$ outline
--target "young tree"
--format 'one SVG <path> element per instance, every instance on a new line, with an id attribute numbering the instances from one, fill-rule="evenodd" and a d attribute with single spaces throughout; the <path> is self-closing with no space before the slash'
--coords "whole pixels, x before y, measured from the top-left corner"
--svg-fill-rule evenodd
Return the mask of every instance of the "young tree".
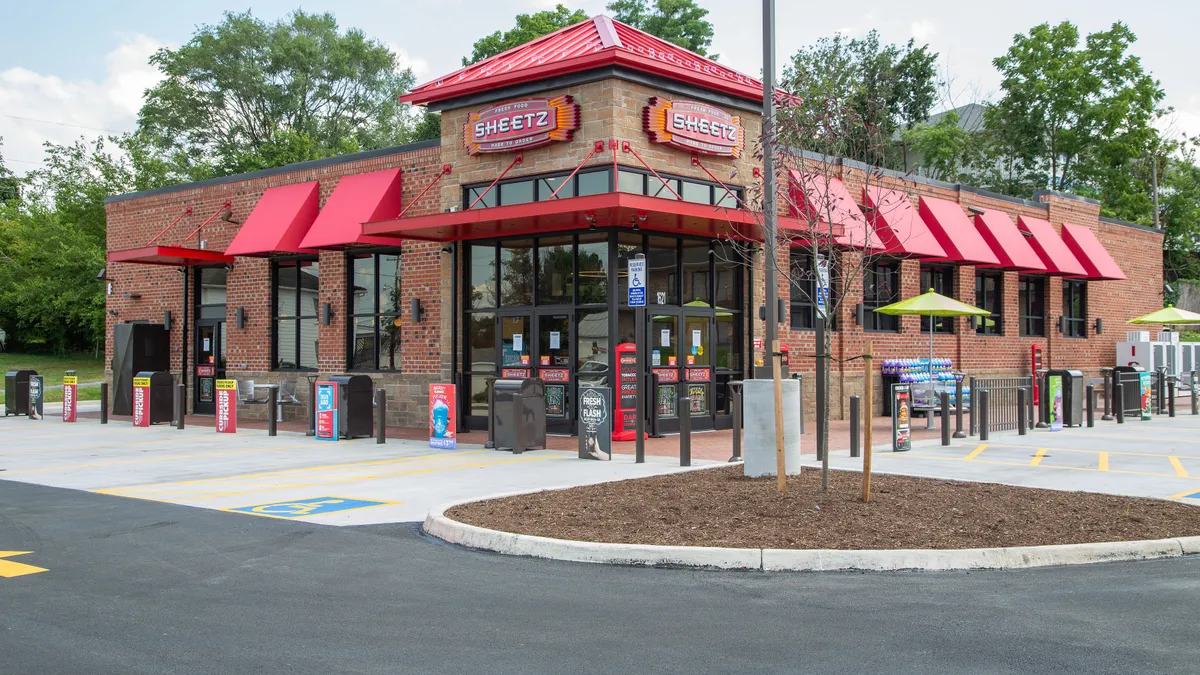
<path id="1" fill-rule="evenodd" d="M 13 174 L 6 168 L 3 157 L 3 137 L 0 137 L 0 204 L 8 201 L 17 199 L 20 195 L 19 190 L 19 182 Z"/>
<path id="2" fill-rule="evenodd" d="M 553 10 L 546 10 L 530 14 L 517 14 L 513 28 L 506 31 L 497 31 L 476 41 L 471 55 L 462 59 L 462 65 L 466 66 L 486 59 L 568 26 L 587 20 L 588 16 L 583 10 L 571 10 L 559 3 Z"/>
<path id="3" fill-rule="evenodd" d="M 929 178 L 949 182 L 958 182 L 965 170 L 978 160 L 978 135 L 965 129 L 960 124 L 960 116 L 951 109 L 933 124 L 919 124 L 903 131 L 901 135 L 906 148 L 920 154 L 920 161 L 909 169 L 924 169 Z"/>
<path id="4" fill-rule="evenodd" d="M 707 50 L 711 45 L 714 33 L 713 25 L 705 19 L 709 12 L 696 4 L 694 0 L 646 0 L 613 0 L 605 8 L 612 13 L 614 19 L 661 38 L 696 53 L 714 60 L 718 58 L 717 54 L 708 55 Z"/>
<path id="5" fill-rule="evenodd" d="M 333 14 L 309 14 L 298 10 L 284 19 L 269 24 L 247 13 L 227 13 L 220 24 L 202 26 L 180 49 L 160 49 L 150 60 L 166 78 L 148 92 L 139 116 L 139 130 L 180 163 L 199 167 L 199 173 L 227 174 L 404 142 L 416 121 L 396 99 L 415 81 L 410 69 L 398 69 L 395 53 L 355 28 L 341 32 Z"/>

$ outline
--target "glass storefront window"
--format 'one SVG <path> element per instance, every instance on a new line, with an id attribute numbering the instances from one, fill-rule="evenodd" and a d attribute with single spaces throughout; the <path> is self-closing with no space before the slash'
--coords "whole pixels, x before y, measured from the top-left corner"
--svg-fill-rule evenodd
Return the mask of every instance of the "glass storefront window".
<path id="1" fill-rule="evenodd" d="M 477 209 L 494 207 L 497 203 L 497 191 L 494 186 L 488 191 L 489 184 L 467 189 L 466 203 L 468 207 Z M 480 194 L 484 194 L 484 199 L 479 199 Z M 487 190 L 486 195 L 483 191 Z"/>
<path id="2" fill-rule="evenodd" d="M 706 317 L 687 316 L 685 320 L 684 344 L 685 348 L 683 366 L 707 366 L 712 364 L 712 356 L 710 338 L 710 319 Z"/>
<path id="3" fill-rule="evenodd" d="M 487 376 L 471 376 L 469 379 L 469 389 L 470 393 L 469 402 L 469 415 L 482 417 L 486 418 L 488 413 L 488 397 Z"/>
<path id="4" fill-rule="evenodd" d="M 709 245 L 708 241 L 683 239 L 683 256 L 684 305 L 691 303 L 709 305 L 710 298 L 709 287 Z"/>
<path id="5" fill-rule="evenodd" d="M 199 273 L 199 305 L 226 305 L 226 285 L 227 271 L 224 267 L 200 268 Z"/>
<path id="6" fill-rule="evenodd" d="M 273 367 L 277 369 L 315 369 L 317 365 L 317 320 L 319 304 L 319 262 L 314 258 L 277 260 L 272 264 L 273 275 L 272 280 L 275 302 L 272 325 L 274 354 Z"/>
<path id="7" fill-rule="evenodd" d="M 605 309 L 576 311 L 576 369 L 579 386 L 610 386 L 608 377 L 609 365 L 609 356 L 615 345 L 610 341 L 609 320 L 609 312 Z"/>
<path id="8" fill-rule="evenodd" d="M 651 319 L 651 329 L 648 338 L 650 342 L 650 367 L 673 367 L 681 365 L 678 358 L 678 317 L 671 315 L 653 315 Z M 659 354 L 657 364 L 654 356 L 655 352 Z"/>
<path id="9" fill-rule="evenodd" d="M 470 371 L 496 372 L 496 353 L 495 314 L 491 312 L 475 312 L 470 315 L 469 324 L 469 340 L 468 345 L 469 353 L 467 366 Z"/>
<path id="10" fill-rule="evenodd" d="M 502 317 L 501 322 L 501 334 L 502 367 L 530 367 L 532 364 L 530 355 L 531 351 L 529 341 L 531 337 L 529 321 L 529 317 L 522 316 L 518 317 Z"/>
<path id="11" fill-rule="evenodd" d="M 558 190 L 555 199 L 569 198 L 574 196 L 574 180 L 562 186 L 568 176 L 557 176 L 539 179 L 538 186 L 538 194 L 539 200 L 547 200 Z"/>
<path id="12" fill-rule="evenodd" d="M 489 308 L 496 307 L 496 250 L 494 245 L 472 245 L 469 252 L 470 276 L 470 308 Z"/>
<path id="13" fill-rule="evenodd" d="M 375 335 L 375 317 L 361 317 L 353 319 L 352 334 L 352 342 L 350 364 L 350 370 L 366 370 L 374 368 L 376 348 Z"/>
<path id="14" fill-rule="evenodd" d="M 710 204 L 712 190 L 709 185 L 697 183 L 689 181 L 682 181 L 682 192 L 680 193 L 684 201 L 695 203 Z"/>
<path id="15" fill-rule="evenodd" d="M 571 304 L 573 300 L 573 244 L 572 237 L 541 238 L 538 243 L 538 304 Z"/>
<path id="16" fill-rule="evenodd" d="M 400 254 L 383 254 L 377 256 L 379 268 L 378 278 L 379 300 L 379 313 L 399 313 L 401 309 Z"/>
<path id="17" fill-rule="evenodd" d="M 521 241 L 505 242 L 500 247 L 501 287 L 501 305 L 506 306 L 533 305 L 533 271 L 532 240 L 519 240 Z"/>
<path id="18" fill-rule="evenodd" d="M 717 206 L 728 208 L 740 208 L 738 200 L 742 198 L 738 190 L 730 190 L 735 194 L 732 194 L 724 188 L 718 186 L 713 189 L 714 194 L 716 195 L 715 204 Z"/>
<path id="19" fill-rule="evenodd" d="M 370 255 L 354 257 L 352 265 L 352 296 L 351 305 L 353 313 L 374 313 L 374 300 L 376 292 L 374 258 Z"/>
<path id="20" fill-rule="evenodd" d="M 645 178 L 644 174 L 630 171 L 620 170 L 618 173 L 618 191 L 621 192 L 643 195 L 645 194 Z"/>
<path id="21" fill-rule="evenodd" d="M 351 369 L 384 370 L 400 370 L 400 316 L 402 304 L 400 271 L 401 261 L 400 252 L 380 252 L 382 253 L 353 254 L 350 258 L 351 273 L 350 278 L 351 315 L 347 317 L 349 336 L 347 363 Z"/>
<path id="22" fill-rule="evenodd" d="M 534 202 L 534 184 L 533 180 L 524 180 L 515 182 L 503 183 L 498 186 L 500 193 L 500 204 L 507 205 Z"/>
<path id="23" fill-rule="evenodd" d="M 661 179 L 652 175 L 646 176 L 647 184 L 647 195 L 661 198 L 676 199 L 675 195 L 679 193 L 679 181 L 674 179 Z"/>
<path id="24" fill-rule="evenodd" d="M 716 316 L 716 340 L 715 367 L 721 369 L 736 370 L 740 368 L 740 362 L 736 347 L 738 332 L 738 316 L 718 310 Z"/>
<path id="25" fill-rule="evenodd" d="M 580 235 L 578 248 L 579 286 L 578 305 L 594 304 L 606 304 L 608 300 L 608 233 Z"/>
<path id="26" fill-rule="evenodd" d="M 741 309 L 740 272 L 745 261 L 742 254 L 742 248 L 732 242 L 722 241 L 713 241 L 713 248 L 714 252 L 713 257 L 715 280 L 715 298 L 714 303 L 718 309 Z"/>
<path id="27" fill-rule="evenodd" d="M 648 289 L 650 296 L 647 300 L 648 304 L 665 305 L 678 305 L 678 278 L 677 274 L 678 240 L 673 238 L 659 237 L 650 237 L 647 255 Z"/>
<path id="28" fill-rule="evenodd" d="M 610 171 L 606 169 L 598 171 L 582 172 L 576 176 L 577 187 L 576 191 L 579 196 L 583 196 L 607 193 L 611 191 L 611 184 Z"/>

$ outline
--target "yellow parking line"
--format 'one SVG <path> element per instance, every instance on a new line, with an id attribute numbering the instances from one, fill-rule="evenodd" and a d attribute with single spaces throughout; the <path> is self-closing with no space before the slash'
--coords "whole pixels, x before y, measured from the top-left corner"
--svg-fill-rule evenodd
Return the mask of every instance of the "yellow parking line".
<path id="1" fill-rule="evenodd" d="M 149 463 L 208 457 L 246 454 L 279 450 L 292 449 L 306 446 L 296 445 L 267 448 L 260 448 L 179 455 L 159 456 L 128 460 L 119 460 L 39 468 L 14 470 L 5 472 L 6 476 L 74 469 Z"/>
<path id="2" fill-rule="evenodd" d="M 1138 441 L 1146 441 L 1172 443 L 1191 443 L 1195 444 L 1200 443 L 1200 439 L 1163 438 L 1157 437 L 1146 437 L 1136 433 L 1140 428 L 1135 426 L 1134 431 L 1126 435 L 1131 435 L 1136 436 Z M 1072 432 L 1070 437 L 1104 438 L 1111 439 L 1112 435 L 1091 434 Z"/>
<path id="3" fill-rule="evenodd" d="M 1188 473 L 1181 463 L 1179 458 L 1175 456 L 1169 456 L 1168 458 L 1175 470 L 1178 477 L 1187 478 L 1189 477 Z"/>
<path id="4" fill-rule="evenodd" d="M 19 455 L 36 454 L 51 452 L 86 451 L 113 448 L 121 448 L 137 446 L 179 442 L 180 438 L 165 438 L 154 440 L 96 445 L 90 445 L 78 447 L 57 447 L 18 451 L 9 453 L 0 453 L 0 458 Z"/>
<path id="5" fill-rule="evenodd" d="M 979 464 L 1005 466 L 1012 466 L 1043 469 L 1059 469 L 1075 471 L 1084 471 L 1099 472 L 1100 469 L 1085 467 L 1077 467 L 1041 464 L 1033 468 L 1027 462 L 1010 462 L 986 460 L 973 460 L 972 463 Z M 908 453 L 893 453 L 885 452 L 874 455 L 876 457 L 891 457 L 913 459 L 926 459 L 930 460 L 960 462 L 965 460 L 964 458 L 923 455 L 915 455 Z M 1109 473 L 1158 477 L 1179 477 L 1174 473 L 1158 473 L 1123 470 L 1109 470 Z M 1200 476 L 1188 476 L 1189 480 L 1200 480 Z"/>
<path id="6" fill-rule="evenodd" d="M 1029 466 L 1038 466 L 1041 462 L 1047 452 L 1047 448 L 1038 448 L 1038 449 L 1035 455 L 1029 463 Z"/>
<path id="7" fill-rule="evenodd" d="M 984 451 L 988 446 L 987 444 L 981 444 L 966 456 L 962 458 L 964 462 L 965 461 L 972 461 Z"/>
<path id="8" fill-rule="evenodd" d="M 1115 455 L 1141 457 L 1162 457 L 1164 458 L 1174 456 L 1184 459 L 1193 460 L 1200 460 L 1200 456 L 1178 455 L 1124 451 L 1105 451 L 1111 455 Z M 1101 452 L 1096 450 L 1069 448 L 1055 447 L 1049 449 L 1058 452 L 1083 453 L 1088 454 Z M 992 443 L 988 447 L 1000 447 L 1020 449 L 1028 449 L 1033 446 L 1027 445 Z"/>
<path id="9" fill-rule="evenodd" d="M 1106 472 L 1109 471 L 1109 452 L 1098 452 L 1098 470 Z"/>

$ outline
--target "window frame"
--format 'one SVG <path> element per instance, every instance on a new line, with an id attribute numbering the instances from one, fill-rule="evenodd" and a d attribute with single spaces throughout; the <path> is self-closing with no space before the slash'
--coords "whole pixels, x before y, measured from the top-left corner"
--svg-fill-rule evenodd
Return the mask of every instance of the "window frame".
<path id="1" fill-rule="evenodd" d="M 931 264 L 920 264 L 920 287 L 919 292 L 923 293 L 931 288 L 936 292 L 947 297 L 956 298 L 957 268 L 951 265 Z M 952 334 L 956 333 L 954 317 L 934 317 L 933 334 Z M 930 330 L 930 317 L 923 315 L 920 319 L 920 328 L 921 332 L 928 334 Z M 926 274 L 928 274 L 930 283 L 926 283 Z M 948 280 L 949 289 L 945 288 Z"/>
<path id="2" fill-rule="evenodd" d="M 572 176 L 571 170 L 510 178 L 498 181 L 474 210 L 506 205 L 501 198 L 503 186 L 529 181 L 533 184 L 533 201 L 521 201 L 514 204 L 548 201 L 553 191 L 545 184 L 547 180 L 571 176 L 571 194 L 563 197 L 561 191 L 555 200 L 578 196 L 581 177 L 585 175 L 607 174 L 608 193 L 621 192 L 619 188 L 620 174 L 638 174 L 641 178 L 641 195 L 674 200 L 674 196 L 667 193 L 663 196 L 650 194 L 651 181 L 658 180 L 651 171 L 643 167 L 616 165 L 615 175 L 611 165 L 584 167 Z M 740 208 L 745 199 L 745 187 L 726 184 L 727 189 L 735 195 L 736 203 L 731 206 L 725 203 L 730 196 L 718 182 L 660 172 L 659 176 L 679 194 L 683 195 L 683 184 L 708 187 L 710 199 L 706 202 L 682 201 L 726 208 Z M 491 186 L 492 182 L 482 182 L 463 186 L 462 210 L 468 210 L 481 191 Z"/>
<path id="3" fill-rule="evenodd" d="M 358 249 L 347 251 L 344 258 L 345 270 L 345 360 L 347 372 L 373 372 L 398 374 L 403 372 L 402 365 L 392 369 L 380 369 L 381 356 L 380 347 L 382 343 L 380 337 L 383 317 L 399 318 L 403 316 L 404 308 L 400 307 L 394 311 L 384 312 L 380 306 L 380 255 L 394 255 L 402 260 L 403 256 L 402 246 Z M 355 311 L 353 299 L 354 271 L 354 260 L 368 257 L 372 258 L 374 286 L 373 299 L 374 313 Z M 363 318 L 374 318 L 374 347 L 373 367 L 354 367 L 355 321 Z M 402 289 L 402 275 L 398 275 L 399 284 Z M 397 269 L 402 269 L 399 261 Z"/>
<path id="4" fill-rule="evenodd" d="M 1046 321 L 1047 277 L 1039 275 L 1018 275 L 1018 302 L 1019 336 L 1024 337 L 1035 337 L 1044 338 L 1046 334 L 1045 327 Z M 1032 304 L 1030 292 L 1032 289 L 1031 285 L 1037 285 L 1041 301 L 1041 315 L 1032 314 Z M 1041 320 L 1041 330 L 1036 332 L 1032 330 L 1033 321 Z"/>
<path id="5" fill-rule="evenodd" d="M 990 336 L 1004 336 L 1003 300 L 1004 296 L 1004 273 L 1000 271 L 984 270 L 976 270 L 975 277 L 975 306 L 990 311 L 990 315 L 986 317 L 978 317 L 978 324 L 975 330 L 977 335 Z M 981 281 L 984 285 L 983 292 L 987 293 L 986 282 L 989 278 L 995 280 L 994 296 L 995 300 L 995 307 L 984 306 L 979 299 L 981 290 Z M 994 323 L 989 327 L 984 319 L 989 319 Z"/>
<path id="6" fill-rule="evenodd" d="M 817 275 L 814 263 L 814 252 L 803 247 L 793 247 L 789 252 L 789 272 L 788 276 L 791 281 L 789 292 L 789 312 L 788 325 L 790 330 L 799 331 L 815 331 L 817 316 L 815 298 L 816 300 Z M 836 297 L 838 285 L 837 261 L 835 257 L 830 266 L 830 299 Z M 833 331 L 838 330 L 837 313 L 827 308 L 826 330 Z M 797 255 L 804 257 L 804 266 L 800 271 L 810 276 L 797 282 Z M 806 319 L 811 318 L 811 325 L 802 325 L 806 322 L 797 323 L 797 316 Z"/>
<path id="7" fill-rule="evenodd" d="M 862 302 L 864 309 L 862 332 L 896 333 L 900 332 L 900 316 L 880 314 L 871 310 L 899 301 L 902 294 L 902 267 L 899 260 L 891 259 L 879 259 L 871 262 L 863 267 L 863 291 Z M 868 284 L 868 275 L 875 279 L 879 276 L 881 269 L 887 269 L 894 278 L 894 291 L 888 299 L 880 300 L 877 296 L 869 302 L 867 298 L 867 287 L 874 287 L 876 283 Z"/>
<path id="8" fill-rule="evenodd" d="M 319 301 L 317 311 L 311 316 L 304 314 L 302 300 L 303 296 L 299 275 L 300 263 L 309 262 L 318 264 L 318 301 L 320 297 L 320 256 L 307 255 L 272 257 L 270 266 L 271 302 L 270 322 L 271 326 L 271 372 L 317 372 L 319 368 L 319 345 L 318 349 L 318 364 L 312 368 L 301 366 L 301 325 L 304 320 L 319 320 Z M 279 271 L 291 267 L 297 268 L 296 297 L 296 315 L 291 317 L 279 317 Z M 296 351 L 292 367 L 279 367 L 279 342 L 281 322 L 294 323 Z M 295 263 L 289 266 L 280 263 Z"/>
<path id="9" fill-rule="evenodd" d="M 1087 339 L 1088 333 L 1087 280 L 1081 280 L 1063 279 L 1063 321 L 1061 327 L 1063 337 L 1071 339 Z M 1078 294 L 1082 316 L 1075 316 L 1070 313 L 1073 297 Z"/>

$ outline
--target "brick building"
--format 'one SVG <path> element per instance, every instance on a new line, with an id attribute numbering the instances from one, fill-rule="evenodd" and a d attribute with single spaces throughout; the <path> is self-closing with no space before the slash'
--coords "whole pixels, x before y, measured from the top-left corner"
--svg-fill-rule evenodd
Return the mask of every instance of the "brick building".
<path id="1" fill-rule="evenodd" d="M 665 385 L 659 403 L 668 427 L 681 389 L 691 392 L 694 428 L 729 426 L 726 383 L 752 376 L 764 327 L 756 309 L 762 304 L 761 216 L 748 197 L 762 174 L 751 150 L 761 128 L 761 83 L 605 17 L 594 18 L 419 87 L 404 99 L 442 112 L 442 139 L 108 198 L 108 359 L 113 359 L 113 325 L 126 322 L 168 323 L 171 368 L 188 386 L 190 412 L 212 413 L 214 378 L 297 383 L 302 399 L 313 376 L 347 372 L 367 374 L 389 393 L 389 424 L 425 425 L 429 383 L 458 382 L 461 424 L 483 426 L 487 380 L 500 375 L 544 378 L 551 431 L 571 432 L 578 384 L 614 383 L 616 345 L 633 340 L 633 312 L 627 308 L 626 261 L 643 252 L 649 265 L 646 360 Z M 919 293 L 925 285 L 994 312 L 977 326 L 959 318 L 935 323 L 934 351 L 976 375 L 1029 374 L 1030 346 L 1041 345 L 1047 366 L 1079 368 L 1091 374 L 1112 363 L 1125 320 L 1161 306 L 1161 232 L 1099 217 L 1098 202 L 1051 192 L 1029 201 L 897 174 L 868 172 L 850 162 L 821 161 L 820 177 L 792 166 L 779 171 L 781 227 L 793 234 L 814 226 L 806 211 L 837 213 L 831 226 L 843 244 L 833 275 L 847 295 L 832 320 L 835 359 L 854 357 L 871 339 L 877 360 L 927 355 L 930 341 L 918 316 L 887 320 L 868 310 Z M 814 310 L 804 283 L 781 275 L 781 340 L 791 348 L 793 371 L 812 371 Z M 862 384 L 861 360 L 833 366 L 833 410 Z M 780 253 L 779 269 L 812 267 L 799 246 Z M 863 255 L 871 256 L 863 274 L 838 275 Z"/>

